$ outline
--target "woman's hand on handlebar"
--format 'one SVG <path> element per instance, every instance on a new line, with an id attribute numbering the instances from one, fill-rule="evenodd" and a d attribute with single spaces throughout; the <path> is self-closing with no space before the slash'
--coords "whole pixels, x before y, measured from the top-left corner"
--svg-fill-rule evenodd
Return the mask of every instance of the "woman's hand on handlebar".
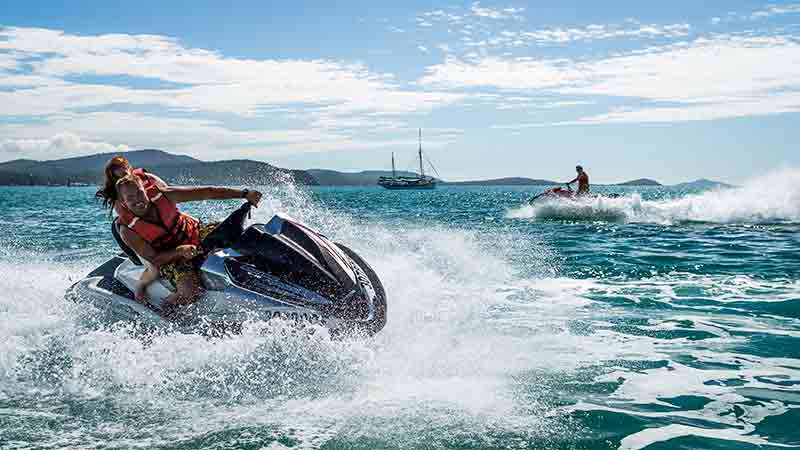
<path id="1" fill-rule="evenodd" d="M 185 260 L 189 260 L 199 255 L 199 250 L 197 246 L 193 245 L 180 245 L 175 250 L 178 255 Z"/>

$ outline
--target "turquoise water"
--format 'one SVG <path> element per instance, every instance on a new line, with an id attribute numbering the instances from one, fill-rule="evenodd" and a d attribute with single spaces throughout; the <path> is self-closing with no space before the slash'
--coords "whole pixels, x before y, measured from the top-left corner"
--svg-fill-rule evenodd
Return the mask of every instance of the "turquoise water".
<path id="1" fill-rule="evenodd" d="M 389 295 L 388 325 L 375 339 L 335 341 L 322 332 L 309 336 L 288 332 L 280 323 L 248 323 L 242 335 L 214 339 L 176 332 L 142 337 L 127 327 L 101 328 L 86 323 L 85 314 L 61 300 L 65 288 L 116 251 L 108 231 L 108 219 L 87 188 L 0 188 L 0 448 L 150 448 L 173 449 L 237 448 L 410 449 L 565 449 L 780 448 L 800 446 L 800 190 L 800 172 L 790 171 L 731 190 L 701 193 L 658 188 L 628 188 L 623 198 L 575 204 L 522 205 L 537 189 L 509 187 L 443 187 L 432 192 L 401 192 L 367 188 L 322 188 L 307 190 L 290 186 L 265 186 L 265 201 L 254 217 L 263 222 L 275 211 L 287 212 L 359 251 L 381 275 Z M 206 219 L 223 218 L 235 203 L 193 204 L 191 212 Z"/>

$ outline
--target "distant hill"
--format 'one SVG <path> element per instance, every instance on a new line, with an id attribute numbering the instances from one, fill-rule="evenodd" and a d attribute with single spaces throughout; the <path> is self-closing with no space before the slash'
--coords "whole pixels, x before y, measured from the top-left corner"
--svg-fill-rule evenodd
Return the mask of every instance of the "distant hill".
<path id="1" fill-rule="evenodd" d="M 184 155 L 177 155 L 158 150 L 147 149 L 120 153 L 106 153 L 87 156 L 45 161 L 38 161 L 21 159 L 0 163 L 0 185 L 63 185 L 69 182 L 101 185 L 103 178 L 103 168 L 109 159 L 118 154 L 125 156 L 136 167 L 140 167 L 157 174 L 168 182 L 179 184 L 229 184 L 234 185 L 267 183 L 279 177 L 287 177 L 300 184 L 317 184 L 316 179 L 304 171 L 278 168 L 266 163 L 251 160 L 203 161 Z"/>
<path id="2" fill-rule="evenodd" d="M 654 180 L 645 178 L 640 178 L 642 179 L 638 179 L 615 184 L 617 186 L 662 186 L 662 184 Z"/>
<path id="3" fill-rule="evenodd" d="M 68 183 L 82 183 L 99 186 L 103 179 L 103 168 L 109 159 L 118 154 L 125 156 L 136 167 L 141 167 L 157 174 L 168 182 L 178 184 L 200 184 L 235 185 L 272 183 L 278 180 L 289 180 L 306 185 L 341 186 L 376 186 L 379 177 L 392 175 L 392 171 L 380 170 L 371 170 L 356 172 L 343 172 L 325 169 L 295 170 L 279 168 L 263 162 L 244 159 L 213 161 L 202 161 L 186 155 L 180 155 L 154 149 L 147 149 L 118 153 L 104 153 L 86 156 L 44 161 L 21 159 L 0 163 L 0 185 L 64 185 Z M 457 186 L 550 186 L 562 184 L 554 181 L 521 177 L 506 177 L 496 179 L 450 182 L 438 181 L 443 184 Z M 701 179 L 690 182 L 677 184 L 671 187 L 682 189 L 709 189 L 732 186 L 727 184 L 707 179 Z M 608 186 L 662 186 L 658 181 L 642 178 Z M 398 171 L 397 176 L 416 176 L 414 172 Z"/>
<path id="4" fill-rule="evenodd" d="M 312 169 L 305 171 L 315 178 L 319 185 L 330 186 L 373 186 L 377 185 L 378 178 L 382 176 L 391 176 L 393 172 L 389 171 L 372 170 L 357 172 L 341 172 L 333 170 L 323 169 Z M 397 171 L 396 176 L 416 176 L 416 173 L 404 171 Z"/>
<path id="5" fill-rule="evenodd" d="M 696 189 L 705 190 L 721 188 L 729 188 L 734 186 L 721 182 L 710 180 L 705 178 L 683 183 L 676 184 L 672 186 L 673 188 L 684 189 Z"/>
<path id="6" fill-rule="evenodd" d="M 177 184 L 204 184 L 227 185 L 261 184 L 270 183 L 282 178 L 304 185 L 314 185 L 318 184 L 315 178 L 305 171 L 278 168 L 266 163 L 250 160 L 225 160 L 206 162 L 202 161 L 181 165 L 154 166 L 152 169 L 148 169 L 168 181 Z"/>
<path id="7" fill-rule="evenodd" d="M 518 186 L 527 185 L 536 186 L 549 185 L 556 185 L 560 183 L 554 181 L 538 179 L 533 179 L 521 177 L 507 177 L 503 178 L 484 180 L 476 180 L 456 182 L 446 182 L 445 184 L 450 185 L 473 186 Z"/>
<path id="8" fill-rule="evenodd" d="M 54 172 L 74 173 L 87 172 L 101 172 L 109 159 L 114 156 L 121 155 L 128 159 L 137 166 L 144 167 L 197 163 L 202 161 L 188 156 L 172 154 L 160 150 L 146 149 L 137 151 L 104 153 L 86 156 L 44 161 L 21 159 L 0 163 L 0 171 L 15 172 L 25 172 L 33 176 L 48 175 Z"/>

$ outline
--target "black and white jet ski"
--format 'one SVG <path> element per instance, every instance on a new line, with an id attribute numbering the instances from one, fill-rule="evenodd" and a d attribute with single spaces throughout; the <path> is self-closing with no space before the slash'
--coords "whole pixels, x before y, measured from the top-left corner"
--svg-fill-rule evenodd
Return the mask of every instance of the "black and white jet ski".
<path id="1" fill-rule="evenodd" d="M 335 243 L 307 226 L 279 213 L 266 224 L 253 224 L 245 229 L 244 224 L 250 210 L 250 203 L 245 203 L 202 241 L 200 247 L 205 259 L 200 268 L 200 274 L 207 291 L 201 300 L 179 313 L 182 323 L 234 323 L 255 317 L 266 320 L 276 318 L 321 324 L 338 333 L 353 330 L 373 335 L 382 329 L 386 321 L 386 293 L 376 273 L 359 255 L 344 245 Z M 158 280 L 148 287 L 149 306 L 134 300 L 134 292 L 144 268 L 139 257 L 120 239 L 114 222 L 112 231 L 124 253 L 109 260 L 67 290 L 66 299 L 94 305 L 103 320 L 114 322 L 128 320 L 163 322 L 160 305 L 171 292 L 168 281 Z"/>

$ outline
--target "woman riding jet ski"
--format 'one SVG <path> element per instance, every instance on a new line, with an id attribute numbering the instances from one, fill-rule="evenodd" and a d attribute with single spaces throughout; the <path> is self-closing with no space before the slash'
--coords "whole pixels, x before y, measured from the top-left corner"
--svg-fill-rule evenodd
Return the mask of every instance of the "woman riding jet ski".
<path id="1" fill-rule="evenodd" d="M 361 257 L 344 245 L 335 243 L 303 224 L 281 214 L 276 215 L 266 224 L 253 224 L 245 229 L 244 223 L 252 205 L 245 203 L 201 241 L 197 251 L 206 257 L 198 269 L 206 291 L 201 299 L 179 317 L 184 324 L 215 322 L 234 323 L 253 318 L 270 319 L 274 317 L 319 323 L 336 332 L 355 330 L 372 335 L 381 330 L 386 323 L 386 297 L 384 289 L 375 272 Z M 70 300 L 92 304 L 108 321 L 139 320 L 154 322 L 165 321 L 161 312 L 164 301 L 173 293 L 162 278 L 147 286 L 148 304 L 137 302 L 134 294 L 145 269 L 139 257 L 120 239 L 117 222 L 112 225 L 112 232 L 124 253 L 107 261 L 69 289 L 66 296 Z"/>

